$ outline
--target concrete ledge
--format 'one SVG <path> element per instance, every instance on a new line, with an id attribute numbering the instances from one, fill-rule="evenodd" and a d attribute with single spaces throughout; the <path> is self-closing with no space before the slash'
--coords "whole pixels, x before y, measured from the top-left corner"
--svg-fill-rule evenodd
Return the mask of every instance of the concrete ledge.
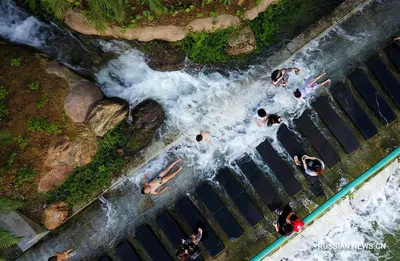
<path id="1" fill-rule="evenodd" d="M 283 49 L 289 50 L 293 54 L 301 49 L 310 42 L 328 29 L 336 24 L 341 20 L 354 11 L 357 7 L 369 0 L 347 0 L 334 9 L 334 11 L 329 15 L 323 18 L 313 25 L 307 29 L 291 41 Z"/>

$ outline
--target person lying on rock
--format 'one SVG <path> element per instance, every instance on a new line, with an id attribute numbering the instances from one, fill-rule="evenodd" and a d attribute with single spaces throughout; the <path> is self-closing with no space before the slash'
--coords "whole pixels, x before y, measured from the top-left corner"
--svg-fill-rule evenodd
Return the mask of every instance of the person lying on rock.
<path id="1" fill-rule="evenodd" d="M 163 170 L 157 177 L 149 182 L 148 183 L 147 177 L 147 173 L 144 177 L 143 183 L 144 185 L 143 189 L 141 191 L 142 194 L 151 194 L 156 195 L 164 193 L 168 188 L 168 186 L 166 186 L 159 192 L 155 191 L 161 186 L 166 183 L 177 175 L 183 168 L 183 166 L 179 167 L 176 171 L 170 174 L 168 174 L 171 169 L 178 163 L 183 160 L 179 157 L 178 159 L 168 166 L 167 169 Z"/>
<path id="2" fill-rule="evenodd" d="M 304 226 L 304 222 L 299 219 L 296 215 L 292 208 L 292 206 L 291 202 L 281 211 L 277 211 L 274 213 L 278 216 L 278 220 L 273 223 L 274 226 L 276 231 L 280 234 L 284 236 L 289 236 L 293 231 L 297 233 L 301 232 Z"/>
<path id="3" fill-rule="evenodd" d="M 320 83 L 317 83 L 317 81 L 325 75 L 327 74 L 324 71 L 323 73 L 314 78 L 315 77 L 308 78 L 305 82 L 300 88 L 295 90 L 294 93 L 293 93 L 296 98 L 301 99 L 302 99 L 314 92 L 315 90 L 316 89 L 326 84 L 332 83 L 331 82 L 330 78 Z"/>
<path id="4" fill-rule="evenodd" d="M 273 71 L 271 75 L 271 79 L 274 86 L 275 85 L 277 87 L 283 87 L 287 85 L 288 84 L 288 80 L 290 76 L 289 73 L 293 71 L 294 70 L 296 75 L 299 75 L 300 73 L 300 69 L 295 67 L 291 67 L 293 68 L 285 68 L 278 70 Z"/>
<path id="5" fill-rule="evenodd" d="M 310 157 L 304 154 L 301 158 L 301 163 L 299 160 L 297 155 L 295 155 L 294 158 L 295 164 L 303 168 L 306 174 L 310 175 L 311 176 L 320 176 L 324 173 L 325 166 L 324 162 L 320 159 L 315 157 Z"/>
<path id="6" fill-rule="evenodd" d="M 196 141 L 199 142 L 205 142 L 209 144 L 212 144 L 210 140 L 211 139 L 211 135 L 210 132 L 201 130 L 199 135 L 198 133 L 197 137 L 196 135 Z"/>
<path id="7" fill-rule="evenodd" d="M 49 258 L 48 261 L 64 261 L 70 258 L 72 256 L 69 254 L 72 250 L 73 249 L 68 249 L 63 252 L 57 252 L 56 255 Z"/>
<path id="8" fill-rule="evenodd" d="M 258 109 L 257 114 L 258 115 L 254 117 L 254 120 L 259 128 L 266 124 L 269 127 L 274 125 L 278 125 L 282 122 L 283 118 L 275 114 L 267 114 L 267 112 L 263 109 Z"/>

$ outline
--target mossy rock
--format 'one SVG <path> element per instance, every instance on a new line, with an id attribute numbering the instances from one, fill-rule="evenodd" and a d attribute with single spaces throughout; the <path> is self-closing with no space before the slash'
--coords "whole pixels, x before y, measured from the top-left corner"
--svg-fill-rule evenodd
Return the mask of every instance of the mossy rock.
<path id="1" fill-rule="evenodd" d="M 133 108 L 131 112 L 132 120 L 131 124 L 126 124 L 125 128 L 125 132 L 128 137 L 128 141 L 124 148 L 124 152 L 125 156 L 131 156 L 135 154 L 150 144 L 153 138 L 155 133 L 163 123 L 165 118 L 165 114 L 163 109 L 159 103 L 149 99 L 142 102 L 134 108 Z"/>

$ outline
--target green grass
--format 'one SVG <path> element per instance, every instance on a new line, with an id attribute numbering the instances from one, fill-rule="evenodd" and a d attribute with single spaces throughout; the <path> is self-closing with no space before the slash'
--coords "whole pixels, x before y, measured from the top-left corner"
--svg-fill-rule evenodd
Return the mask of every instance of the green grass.
<path id="1" fill-rule="evenodd" d="M 219 30 L 213 33 L 199 32 L 201 33 L 191 33 L 186 37 L 184 39 L 181 44 L 183 49 L 187 52 L 188 56 L 192 61 L 203 64 L 208 63 L 226 62 L 230 60 L 231 57 L 225 53 L 227 46 L 227 40 L 234 31 L 235 30 L 231 28 Z"/>
<path id="2" fill-rule="evenodd" d="M 49 100 L 48 96 L 45 94 L 46 95 L 42 95 L 37 103 L 37 106 L 35 106 L 39 109 L 43 109 L 47 104 Z"/>
<path id="3" fill-rule="evenodd" d="M 10 63 L 12 67 L 19 67 L 17 68 L 21 67 L 21 58 L 14 58 L 16 59 L 11 59 Z"/>
<path id="4" fill-rule="evenodd" d="M 28 130 L 32 132 L 41 131 L 45 131 L 50 133 L 54 133 L 56 134 L 61 133 L 62 129 L 62 126 L 59 124 L 50 123 L 43 118 L 39 117 L 39 118 L 32 119 L 28 121 L 27 126 Z"/>
<path id="5" fill-rule="evenodd" d="M 19 145 L 21 149 L 25 149 L 28 145 L 28 143 L 27 139 L 21 136 L 17 136 L 19 137 L 15 138 L 15 142 Z"/>
<path id="6" fill-rule="evenodd" d="M 16 172 L 15 185 L 20 185 L 25 182 L 33 179 L 35 175 L 35 173 L 34 171 L 30 169 L 25 166 L 24 167 L 20 169 Z"/>
<path id="7" fill-rule="evenodd" d="M 36 82 L 32 82 L 27 85 L 27 86 L 30 90 L 34 90 L 35 91 L 39 90 L 40 86 L 40 85 L 39 81 L 34 81 Z"/>
<path id="8" fill-rule="evenodd" d="M 74 204 L 90 199 L 100 193 L 102 189 L 110 185 L 113 175 L 120 173 L 121 169 L 125 165 L 125 160 L 121 155 L 116 152 L 116 149 L 123 146 L 127 142 L 127 138 L 122 129 L 122 124 L 106 134 L 98 143 L 98 150 L 91 163 L 82 167 L 76 167 L 73 171 L 63 183 L 52 191 L 47 194 L 49 202 L 64 201 Z"/>

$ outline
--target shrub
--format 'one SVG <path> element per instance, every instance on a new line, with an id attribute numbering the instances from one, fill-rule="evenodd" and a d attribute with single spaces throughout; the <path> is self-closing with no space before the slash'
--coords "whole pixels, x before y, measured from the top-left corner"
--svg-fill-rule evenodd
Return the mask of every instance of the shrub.
<path id="1" fill-rule="evenodd" d="M 20 146 L 21 149 L 24 149 L 28 144 L 28 143 L 27 139 L 21 136 L 17 136 L 19 137 L 15 138 L 16 143 Z"/>
<path id="2" fill-rule="evenodd" d="M 33 132 L 38 131 L 45 131 L 50 133 L 54 133 L 56 134 L 61 133 L 62 129 L 61 131 L 62 126 L 58 124 L 54 124 L 47 121 L 43 118 L 39 117 L 41 118 L 36 118 L 28 121 L 28 130 Z"/>
<path id="3" fill-rule="evenodd" d="M 37 108 L 40 109 L 44 108 L 47 104 L 49 100 L 47 95 L 42 95 L 37 103 Z"/>
<path id="4" fill-rule="evenodd" d="M 8 93 L 6 88 L 4 86 L 0 86 L 0 100 L 4 100 Z"/>
<path id="5" fill-rule="evenodd" d="M 234 29 L 229 28 L 225 29 L 219 30 L 213 33 L 202 32 L 196 33 L 190 33 L 182 42 L 182 46 L 184 50 L 188 53 L 188 57 L 193 61 L 199 63 L 206 63 L 225 62 L 232 58 L 225 53 L 227 46 L 227 42 L 228 38 L 234 31 Z"/>
<path id="6" fill-rule="evenodd" d="M 77 167 L 60 186 L 47 194 L 49 202 L 66 201 L 72 204 L 87 200 L 100 193 L 103 188 L 110 185 L 113 174 L 116 174 L 120 172 L 125 163 L 125 159 L 121 155 L 116 152 L 116 148 L 121 147 L 127 142 L 127 138 L 125 135 L 121 125 L 107 133 L 98 143 L 98 150 L 91 163 L 82 167 Z"/>
<path id="7" fill-rule="evenodd" d="M 34 81 L 36 82 L 32 82 L 27 85 L 27 87 L 31 90 L 35 91 L 39 90 L 40 86 L 40 85 L 39 81 Z"/>
<path id="8" fill-rule="evenodd" d="M 21 59 L 19 58 L 14 58 L 16 59 L 11 59 L 11 66 L 14 67 L 21 67 Z"/>
<path id="9" fill-rule="evenodd" d="M 24 182 L 30 180 L 35 176 L 35 172 L 34 171 L 30 169 L 25 166 L 23 168 L 19 169 L 16 173 L 15 183 L 16 185 L 20 185 Z"/>

